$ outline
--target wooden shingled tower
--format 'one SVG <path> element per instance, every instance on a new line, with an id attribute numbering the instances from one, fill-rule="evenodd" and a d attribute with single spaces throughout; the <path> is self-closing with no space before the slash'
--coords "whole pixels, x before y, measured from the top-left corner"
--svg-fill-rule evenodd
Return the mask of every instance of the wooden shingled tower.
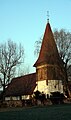
<path id="1" fill-rule="evenodd" d="M 47 80 L 48 83 L 48 80 L 59 80 L 64 79 L 64 74 L 63 63 L 59 55 L 58 51 L 54 38 L 51 28 L 49 21 L 46 26 L 43 38 L 41 47 L 38 59 L 37 60 L 34 65 L 35 68 L 36 66 L 37 80 L 39 81 L 44 79 Z"/>

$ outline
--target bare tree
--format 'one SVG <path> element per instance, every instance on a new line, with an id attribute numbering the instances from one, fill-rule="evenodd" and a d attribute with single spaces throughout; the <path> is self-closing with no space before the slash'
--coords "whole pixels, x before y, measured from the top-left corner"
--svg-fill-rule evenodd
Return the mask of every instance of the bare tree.
<path id="1" fill-rule="evenodd" d="M 59 54 L 64 63 L 65 77 L 65 84 L 66 88 L 65 88 L 67 92 L 68 96 L 71 96 L 71 95 L 68 85 L 68 79 L 70 75 L 69 73 L 68 75 L 68 71 L 71 64 L 71 33 L 66 31 L 65 29 L 61 29 L 60 31 L 56 30 L 54 31 L 54 35 L 56 43 L 58 48 Z"/>
<path id="2" fill-rule="evenodd" d="M 13 41 L 9 40 L 8 42 L 0 45 L 0 75 L 1 79 L 0 80 L 0 84 L 3 88 L 3 91 L 5 91 L 5 87 L 9 84 L 12 78 L 13 77 L 14 77 L 15 72 L 17 65 L 19 65 L 23 62 L 24 50 L 22 46 L 21 45 L 20 43 L 19 46 L 15 43 Z"/>
<path id="3" fill-rule="evenodd" d="M 61 29 L 60 31 L 56 30 L 54 31 L 54 35 L 55 39 L 58 49 L 60 56 L 61 57 L 65 64 L 64 64 L 66 68 L 67 68 L 70 63 L 71 65 L 71 33 L 66 31 L 67 30 Z"/>
<path id="4" fill-rule="evenodd" d="M 35 46 L 34 55 L 38 56 L 40 52 L 41 45 L 42 41 L 42 39 L 39 40 L 35 42 Z"/>
<path id="5" fill-rule="evenodd" d="M 22 64 L 23 67 L 19 66 L 17 70 L 18 74 L 18 76 L 21 76 L 26 75 L 30 73 L 30 66 L 28 65 L 25 66 L 26 65 Z M 23 68 L 24 67 L 24 70 Z"/>

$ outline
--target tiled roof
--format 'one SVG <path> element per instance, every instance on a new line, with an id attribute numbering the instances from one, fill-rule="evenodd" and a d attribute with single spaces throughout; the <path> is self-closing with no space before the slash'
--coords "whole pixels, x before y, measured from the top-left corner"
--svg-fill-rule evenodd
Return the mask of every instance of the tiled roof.
<path id="1" fill-rule="evenodd" d="M 33 92 L 36 86 L 36 73 L 32 73 L 34 74 L 30 74 L 19 77 L 15 78 L 13 78 L 11 82 L 6 89 L 5 96 L 14 96 L 27 95 L 31 95 Z"/>

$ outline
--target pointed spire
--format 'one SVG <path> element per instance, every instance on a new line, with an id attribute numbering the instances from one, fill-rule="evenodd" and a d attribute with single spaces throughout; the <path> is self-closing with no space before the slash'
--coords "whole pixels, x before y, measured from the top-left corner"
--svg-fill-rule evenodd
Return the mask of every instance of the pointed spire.
<path id="1" fill-rule="evenodd" d="M 54 61 L 53 59 L 54 59 L 54 56 L 56 56 L 58 53 L 56 45 L 54 40 L 53 34 L 51 29 L 51 27 L 49 23 L 47 23 L 46 28 L 44 33 L 44 36 L 43 36 L 43 41 L 42 41 L 41 50 L 40 50 L 40 54 L 39 54 L 38 60 L 36 62 L 34 66 L 37 66 L 41 64 L 44 64 L 47 63 L 47 64 L 53 64 Z M 49 20 L 49 19 L 48 19 Z M 49 21 L 48 22 L 49 22 Z"/>
<path id="2" fill-rule="evenodd" d="M 47 78 L 52 80 L 53 79 L 57 80 L 58 79 L 62 80 L 60 79 L 65 79 L 65 74 L 64 70 L 63 63 L 59 55 L 57 47 L 55 41 L 51 27 L 49 21 L 49 16 L 48 14 L 48 18 L 47 21 L 48 19 L 46 26 L 43 38 L 41 47 L 38 59 L 37 60 L 34 65 L 34 67 L 36 67 L 37 69 L 37 67 L 46 65 L 48 70 L 47 71 L 48 76 L 47 74 L 47 76 L 49 77 Z"/>
<path id="3" fill-rule="evenodd" d="M 39 56 L 35 64 L 34 65 L 35 67 L 43 64 L 59 64 L 60 62 L 58 61 L 61 61 L 59 56 L 58 51 L 54 38 L 51 27 L 49 23 L 47 23 L 43 38 L 43 39 L 40 52 Z"/>

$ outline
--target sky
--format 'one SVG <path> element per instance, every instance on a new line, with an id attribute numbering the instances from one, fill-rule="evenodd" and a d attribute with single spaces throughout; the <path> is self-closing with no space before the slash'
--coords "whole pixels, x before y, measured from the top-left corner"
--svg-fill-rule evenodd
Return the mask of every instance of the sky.
<path id="1" fill-rule="evenodd" d="M 55 28 L 59 29 L 63 28 L 69 30 L 71 33 L 71 0 L 0 0 L 0 44 L 5 42 L 9 40 L 7 39 L 10 39 L 15 42 L 17 43 L 21 43 L 24 48 L 25 52 L 25 63 L 24 61 L 25 66 L 29 66 L 30 72 L 34 72 L 35 71 L 35 67 L 34 69 L 33 66 L 37 58 L 34 55 L 35 45 L 35 41 L 40 40 L 41 37 L 44 33 L 47 22 L 47 11 L 49 11 L 49 20 L 52 30 L 52 32 Z"/>

